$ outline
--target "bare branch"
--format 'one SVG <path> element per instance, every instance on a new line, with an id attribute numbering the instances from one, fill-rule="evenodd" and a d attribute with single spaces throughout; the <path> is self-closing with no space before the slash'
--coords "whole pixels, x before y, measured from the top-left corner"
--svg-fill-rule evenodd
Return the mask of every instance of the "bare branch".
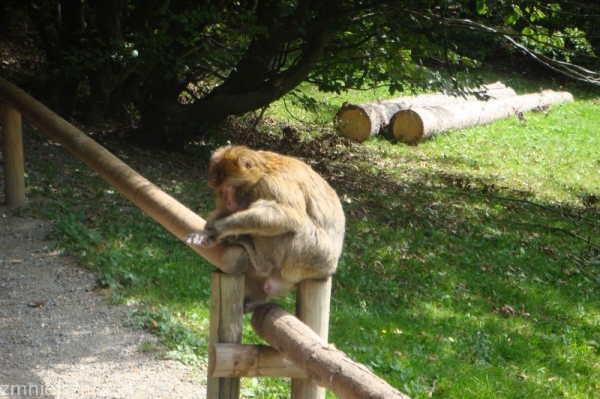
<path id="1" fill-rule="evenodd" d="M 458 27 L 465 27 L 494 34 L 504 38 L 520 50 L 542 64 L 556 72 L 560 73 L 574 79 L 587 83 L 600 86 L 600 73 L 595 72 L 578 65 L 562 61 L 555 60 L 533 49 L 529 48 L 515 40 L 511 35 L 488 26 L 471 20 L 451 18 L 445 20 L 449 23 L 453 24 Z"/>

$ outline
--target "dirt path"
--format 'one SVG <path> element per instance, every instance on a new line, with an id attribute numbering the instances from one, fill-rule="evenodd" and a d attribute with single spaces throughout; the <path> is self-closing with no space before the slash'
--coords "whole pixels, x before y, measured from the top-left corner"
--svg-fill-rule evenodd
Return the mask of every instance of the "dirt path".
<path id="1" fill-rule="evenodd" d="M 128 311 L 127 306 L 111 306 L 102 295 L 90 289 L 95 284 L 95 276 L 89 271 L 78 267 L 73 259 L 52 252 L 53 244 L 45 239 L 53 225 L 45 221 L 15 217 L 9 208 L 0 205 L 0 397 L 95 398 L 205 398 L 205 372 L 188 367 L 174 361 L 156 360 L 156 353 L 145 353 L 139 349 L 143 343 L 156 341 L 156 337 L 146 332 L 124 327 Z"/>

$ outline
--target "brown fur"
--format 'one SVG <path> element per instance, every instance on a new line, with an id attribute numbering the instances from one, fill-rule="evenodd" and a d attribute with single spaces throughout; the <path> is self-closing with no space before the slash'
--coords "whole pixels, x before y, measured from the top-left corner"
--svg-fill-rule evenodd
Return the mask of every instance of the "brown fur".
<path id="1" fill-rule="evenodd" d="M 210 159 L 209 184 L 217 196 L 215 211 L 208 218 L 205 235 L 209 236 L 202 244 L 225 241 L 243 246 L 248 253 L 252 269 L 246 272 L 246 306 L 248 310 L 270 297 L 281 297 L 294 288 L 297 283 L 306 279 L 321 279 L 329 276 L 335 272 L 342 249 L 345 227 L 345 217 L 338 196 L 325 180 L 304 163 L 294 158 L 266 151 L 255 151 L 242 146 L 229 146 L 217 150 Z"/>

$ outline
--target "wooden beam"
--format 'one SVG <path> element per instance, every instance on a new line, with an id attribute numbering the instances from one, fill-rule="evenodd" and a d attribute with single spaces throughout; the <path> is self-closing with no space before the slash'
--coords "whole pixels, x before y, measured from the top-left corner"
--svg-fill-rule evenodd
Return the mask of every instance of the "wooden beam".
<path id="1" fill-rule="evenodd" d="M 279 351 L 320 386 L 329 389 L 341 399 L 405 399 L 409 397 L 394 388 L 378 377 L 365 366 L 354 361 L 321 338 L 308 327 L 282 308 L 273 304 L 266 304 L 257 308 L 252 316 L 251 323 L 254 331 L 275 349 Z"/>
<path id="2" fill-rule="evenodd" d="M 277 351 L 269 346 L 261 345 L 247 345 L 218 343 L 211 345 L 209 356 L 209 364 L 208 377 L 268 377 L 291 378 L 307 378 L 307 375 L 286 359 Z"/>

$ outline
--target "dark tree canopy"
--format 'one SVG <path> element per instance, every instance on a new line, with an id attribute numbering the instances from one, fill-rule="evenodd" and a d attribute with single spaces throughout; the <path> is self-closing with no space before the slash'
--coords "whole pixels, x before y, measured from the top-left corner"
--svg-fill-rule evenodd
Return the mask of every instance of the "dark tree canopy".
<path id="1" fill-rule="evenodd" d="M 158 141 L 182 140 L 185 135 L 226 118 L 262 108 L 292 91 L 302 82 L 312 82 L 323 91 L 337 91 L 386 84 L 392 92 L 418 88 L 438 88 L 472 83 L 465 79 L 465 72 L 477 67 L 487 58 L 516 51 L 527 54 L 556 71 L 591 84 L 599 84 L 597 51 L 600 47 L 600 7 L 595 1 L 443 0 L 430 1 L 404 0 L 205 0 L 3 0 L 0 7 L 5 32 L 16 17 L 26 17 L 37 30 L 46 56 L 44 76 L 48 103 L 66 118 L 75 115 L 85 124 L 94 125 L 102 117 L 126 108 L 136 110 L 146 131 Z M 443 80 L 440 69 L 445 69 L 456 78 Z"/>

